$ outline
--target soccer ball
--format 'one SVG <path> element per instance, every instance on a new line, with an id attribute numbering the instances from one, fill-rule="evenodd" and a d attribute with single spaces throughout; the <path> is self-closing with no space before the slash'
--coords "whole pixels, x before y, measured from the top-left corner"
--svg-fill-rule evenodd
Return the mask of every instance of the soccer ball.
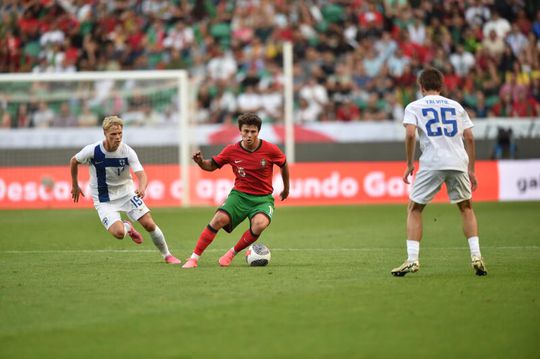
<path id="1" fill-rule="evenodd" d="M 266 245 L 256 243 L 252 245 L 247 249 L 245 258 L 248 265 L 253 266 L 266 266 L 270 261 L 271 257 L 271 253 L 268 247 L 264 246 Z"/>

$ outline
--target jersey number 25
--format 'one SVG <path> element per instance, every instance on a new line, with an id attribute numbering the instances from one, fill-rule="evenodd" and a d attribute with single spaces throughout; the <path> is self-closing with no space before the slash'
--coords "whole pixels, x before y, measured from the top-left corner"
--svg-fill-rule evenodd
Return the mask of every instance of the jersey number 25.
<path id="1" fill-rule="evenodd" d="M 426 125 L 427 135 L 430 137 L 435 137 L 443 135 L 447 137 L 454 137 L 457 133 L 457 122 L 455 118 L 456 114 L 455 108 L 440 108 L 440 114 L 437 109 L 431 108 L 422 108 L 422 115 L 428 119 Z"/>

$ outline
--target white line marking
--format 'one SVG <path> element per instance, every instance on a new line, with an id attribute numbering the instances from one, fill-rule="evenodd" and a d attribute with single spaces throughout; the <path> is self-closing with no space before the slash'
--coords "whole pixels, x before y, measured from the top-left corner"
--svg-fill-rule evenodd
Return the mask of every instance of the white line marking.
<path id="1" fill-rule="evenodd" d="M 124 250 L 108 249 L 90 249 L 72 250 L 69 249 L 65 250 L 8 250 L 0 251 L 0 254 L 45 254 L 78 253 L 153 253 L 157 252 L 157 249 L 128 249 Z M 273 251 L 308 252 L 334 252 L 357 251 L 359 252 L 370 251 L 401 250 L 402 248 L 371 247 L 369 248 L 269 248 Z M 540 246 L 483 246 L 482 249 L 518 250 L 536 250 L 540 249 Z M 465 246 L 461 247 L 436 247 L 428 248 L 431 250 L 464 250 L 469 249 Z M 221 252 L 227 250 L 227 248 L 215 248 L 211 249 L 208 249 L 204 252 Z"/>

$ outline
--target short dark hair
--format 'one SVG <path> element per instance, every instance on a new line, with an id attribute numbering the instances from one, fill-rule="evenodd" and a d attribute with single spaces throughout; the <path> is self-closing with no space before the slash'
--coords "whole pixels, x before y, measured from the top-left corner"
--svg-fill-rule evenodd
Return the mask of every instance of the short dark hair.
<path id="1" fill-rule="evenodd" d="M 438 69 L 430 67 L 423 70 L 420 75 L 418 81 L 419 85 L 426 91 L 435 91 L 442 92 L 444 78 L 442 73 Z"/>
<path id="2" fill-rule="evenodd" d="M 238 117 L 238 126 L 241 131 L 242 125 L 246 125 L 250 126 L 253 125 L 257 126 L 258 131 L 260 131 L 262 124 L 262 120 L 254 113 L 247 112 Z"/>

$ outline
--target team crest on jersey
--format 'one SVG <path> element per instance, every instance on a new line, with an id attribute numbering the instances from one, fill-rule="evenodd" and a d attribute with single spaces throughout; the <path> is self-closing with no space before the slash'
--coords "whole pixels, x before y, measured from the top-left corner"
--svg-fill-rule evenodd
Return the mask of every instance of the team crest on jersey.
<path id="1" fill-rule="evenodd" d="M 123 167 L 127 164 L 126 163 L 125 159 L 119 159 L 119 164 L 122 168 Z"/>
<path id="2" fill-rule="evenodd" d="M 264 158 L 262 159 L 261 159 L 260 163 L 262 168 L 266 167 L 267 162 L 266 161 Z"/>

